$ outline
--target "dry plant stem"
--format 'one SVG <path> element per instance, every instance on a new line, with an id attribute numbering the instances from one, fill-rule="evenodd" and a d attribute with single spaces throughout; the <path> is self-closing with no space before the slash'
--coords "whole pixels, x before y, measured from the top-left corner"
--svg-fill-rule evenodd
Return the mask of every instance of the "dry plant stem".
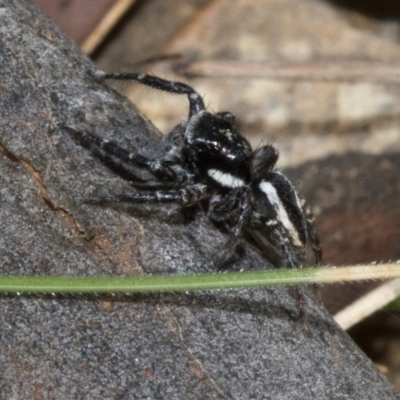
<path id="1" fill-rule="evenodd" d="M 335 315 L 334 318 L 341 327 L 346 330 L 364 319 L 400 296 L 400 278 L 385 283 L 353 303 Z"/>
<path id="2" fill-rule="evenodd" d="M 118 0 L 114 5 L 108 12 L 98 25 L 80 47 L 86 54 L 92 54 L 114 27 L 125 13 L 126 13 L 135 2 L 137 0 Z"/>
<path id="3" fill-rule="evenodd" d="M 400 64 L 390 64 L 372 61 L 333 61 L 286 63 L 256 62 L 252 61 L 230 60 L 220 60 L 210 60 L 194 61 L 178 66 L 177 69 L 181 74 L 189 76 L 223 77 L 225 78 L 250 78 L 290 80 L 331 81 L 364 81 L 391 82 L 400 83 Z"/>
<path id="4" fill-rule="evenodd" d="M 345 266 L 338 268 L 332 267 L 324 269 L 318 269 L 316 274 L 318 277 L 318 283 L 332 283 L 337 282 L 358 281 L 375 279 L 389 279 L 398 278 L 400 275 L 400 263 L 387 263 L 389 264 L 369 265 Z M 299 283 L 307 283 L 303 281 L 299 278 Z"/>

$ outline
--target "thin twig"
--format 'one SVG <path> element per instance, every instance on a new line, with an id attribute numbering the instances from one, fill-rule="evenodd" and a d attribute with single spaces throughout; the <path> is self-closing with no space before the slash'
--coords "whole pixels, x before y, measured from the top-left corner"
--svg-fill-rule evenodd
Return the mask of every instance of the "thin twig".
<path id="1" fill-rule="evenodd" d="M 324 81 L 362 81 L 391 82 L 400 83 L 400 63 L 385 63 L 378 61 L 336 61 L 304 62 L 286 63 L 246 61 L 238 60 L 227 60 L 219 59 L 217 60 L 204 60 L 181 63 L 175 66 L 176 72 L 185 76 L 196 77 L 202 76 L 212 78 L 222 77 L 227 78 L 249 78 L 289 80 Z"/>
<path id="2" fill-rule="evenodd" d="M 348 306 L 334 316 L 335 320 L 342 328 L 346 330 L 364 319 L 376 311 L 380 309 L 400 296 L 400 279 L 395 279 L 385 283 Z"/>
<path id="3" fill-rule="evenodd" d="M 89 55 L 95 51 L 98 46 L 102 43 L 105 38 L 122 17 L 129 9 L 135 2 L 137 0 L 118 0 L 111 8 L 105 16 L 84 42 L 81 46 L 81 48 L 85 53 Z"/>

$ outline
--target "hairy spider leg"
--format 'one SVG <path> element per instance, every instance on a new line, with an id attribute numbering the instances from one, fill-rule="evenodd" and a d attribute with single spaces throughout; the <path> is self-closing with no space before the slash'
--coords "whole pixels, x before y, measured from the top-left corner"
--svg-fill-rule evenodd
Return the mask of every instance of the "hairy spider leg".
<path id="1" fill-rule="evenodd" d="M 322 250 L 316 228 L 315 221 L 315 217 L 313 213 L 309 204 L 305 200 L 305 199 L 299 196 L 300 201 L 302 210 L 305 217 L 307 228 L 307 235 L 309 240 L 310 246 L 314 254 L 315 261 L 318 266 L 321 263 L 322 257 Z"/>
<path id="2" fill-rule="evenodd" d="M 134 203 L 170 203 L 175 202 L 185 207 L 193 205 L 209 197 L 210 193 L 207 186 L 202 184 L 193 184 L 195 185 L 188 186 L 183 189 L 173 190 L 144 191 L 146 190 L 131 191 L 114 195 L 111 197 L 102 197 L 101 200 L 106 201 L 129 202 Z"/>
<path id="3" fill-rule="evenodd" d="M 243 193 L 241 194 L 238 209 L 238 214 L 230 233 L 230 238 L 228 242 L 228 246 L 230 244 L 234 245 L 237 241 L 242 231 L 243 227 L 249 219 L 252 211 L 252 204 L 251 189 L 247 186 L 243 186 L 245 187 L 238 189 Z"/>
<path id="4" fill-rule="evenodd" d="M 82 145 L 90 150 L 96 147 L 104 151 L 105 153 L 102 157 L 106 162 L 110 160 L 107 156 L 111 155 L 122 162 L 131 165 L 147 170 L 157 178 L 172 181 L 177 181 L 177 174 L 162 161 L 154 159 L 148 158 L 140 154 L 130 152 L 122 148 L 115 142 L 105 139 L 101 139 L 96 136 L 84 131 L 77 131 L 70 127 L 65 127 L 66 130 Z"/>
<path id="5" fill-rule="evenodd" d="M 274 234 L 278 239 L 278 243 L 280 243 L 282 251 L 285 256 L 290 268 L 297 269 L 297 266 L 290 247 L 290 242 L 287 238 L 285 233 L 282 229 L 276 228 L 278 229 L 274 229 Z M 296 285 L 294 288 L 296 294 L 296 298 L 300 314 L 300 318 L 303 322 L 306 332 L 310 332 L 310 328 L 308 323 L 306 309 L 306 298 L 304 288 L 301 286 Z"/>
<path id="6" fill-rule="evenodd" d="M 222 251 L 218 256 L 216 262 L 217 269 L 223 269 L 226 264 L 229 263 L 229 256 L 233 253 L 232 249 L 235 249 L 242 233 L 243 227 L 247 225 L 252 213 L 252 199 L 251 188 L 247 186 L 243 186 L 225 197 L 218 197 L 216 201 L 210 203 L 209 216 L 213 221 L 218 222 L 227 220 L 232 212 L 232 211 L 236 210 L 238 211 L 229 233 L 229 238 Z M 237 198 L 239 201 L 237 207 L 235 207 Z"/>
<path id="7" fill-rule="evenodd" d="M 200 95 L 190 86 L 180 82 L 174 81 L 169 81 L 164 79 L 141 73 L 113 73 L 109 74 L 105 74 L 101 76 L 99 74 L 99 79 L 110 80 L 133 80 L 139 82 L 144 85 L 166 92 L 178 94 L 187 94 L 188 96 L 190 106 L 189 111 L 189 120 L 194 115 L 205 109 L 204 101 Z"/>
<path id="8" fill-rule="evenodd" d="M 288 262 L 288 266 L 293 269 L 296 269 L 297 267 L 296 263 L 295 258 L 291 249 L 290 241 L 289 240 L 286 233 L 283 229 L 278 226 L 278 227 L 274 228 L 272 232 L 273 234 L 277 239 L 277 243 L 279 243 L 282 252 L 285 256 L 285 260 Z"/>

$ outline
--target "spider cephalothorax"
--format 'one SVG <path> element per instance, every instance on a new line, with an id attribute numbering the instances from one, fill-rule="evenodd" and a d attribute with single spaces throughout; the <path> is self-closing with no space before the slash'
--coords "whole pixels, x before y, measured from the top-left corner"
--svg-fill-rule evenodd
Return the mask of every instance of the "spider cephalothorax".
<path id="1" fill-rule="evenodd" d="M 270 144 L 253 151 L 249 143 L 239 131 L 235 116 L 228 112 L 212 113 L 206 110 L 202 97 L 189 86 L 183 83 L 169 81 L 149 75 L 134 74 L 103 74 L 96 76 L 100 80 L 110 79 L 119 80 L 133 80 L 162 91 L 187 95 L 190 103 L 188 120 L 171 131 L 165 138 L 165 153 L 158 159 L 151 159 L 135 152 L 131 152 L 122 148 L 112 141 L 105 141 L 88 132 L 78 132 L 71 128 L 67 130 L 84 146 L 91 149 L 105 161 L 108 166 L 117 165 L 114 171 L 121 174 L 132 166 L 147 170 L 154 178 L 152 182 L 137 182 L 135 175 L 131 175 L 132 185 L 136 190 L 131 189 L 116 195 L 112 200 L 139 203 L 159 203 L 176 202 L 185 207 L 191 206 L 204 201 L 208 203 L 208 216 L 212 221 L 229 225 L 229 239 L 217 262 L 217 268 L 226 265 L 244 230 L 262 247 L 279 254 L 283 263 L 293 268 L 304 260 L 306 250 L 309 245 L 314 251 L 316 262 L 320 262 L 321 252 L 314 224 L 314 218 L 307 204 L 297 193 L 290 181 L 281 173 L 274 168 L 278 159 L 278 151 Z"/>

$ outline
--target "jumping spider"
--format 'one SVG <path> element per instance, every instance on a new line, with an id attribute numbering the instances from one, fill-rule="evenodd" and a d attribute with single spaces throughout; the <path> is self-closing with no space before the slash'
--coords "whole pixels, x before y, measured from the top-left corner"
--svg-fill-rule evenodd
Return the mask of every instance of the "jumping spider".
<path id="1" fill-rule="evenodd" d="M 152 159 L 122 148 L 112 141 L 105 141 L 88 132 L 78 132 L 71 128 L 67 130 L 85 147 L 93 150 L 109 165 L 119 165 L 115 171 L 121 175 L 125 167 L 137 167 L 148 171 L 154 177 L 153 181 L 132 183 L 135 189 L 118 194 L 110 200 L 137 203 L 163 203 L 176 202 L 185 208 L 202 202 L 208 204 L 208 216 L 214 223 L 226 223 L 229 227 L 229 238 L 224 249 L 216 263 L 217 269 L 227 265 L 244 231 L 270 252 L 279 254 L 280 263 L 295 269 L 304 260 L 307 247 L 312 247 L 317 264 L 321 258 L 321 251 L 314 223 L 314 218 L 308 205 L 298 194 L 289 180 L 275 168 L 278 158 L 278 151 L 271 145 L 266 145 L 254 151 L 238 129 L 236 118 L 229 112 L 212 113 L 206 110 L 202 97 L 191 87 L 183 83 L 170 81 L 144 74 L 128 73 L 124 74 L 102 74 L 95 77 L 99 80 L 132 80 L 161 91 L 187 95 L 190 107 L 188 120 L 175 127 L 165 138 L 166 145 L 164 155 L 159 159 Z"/>

